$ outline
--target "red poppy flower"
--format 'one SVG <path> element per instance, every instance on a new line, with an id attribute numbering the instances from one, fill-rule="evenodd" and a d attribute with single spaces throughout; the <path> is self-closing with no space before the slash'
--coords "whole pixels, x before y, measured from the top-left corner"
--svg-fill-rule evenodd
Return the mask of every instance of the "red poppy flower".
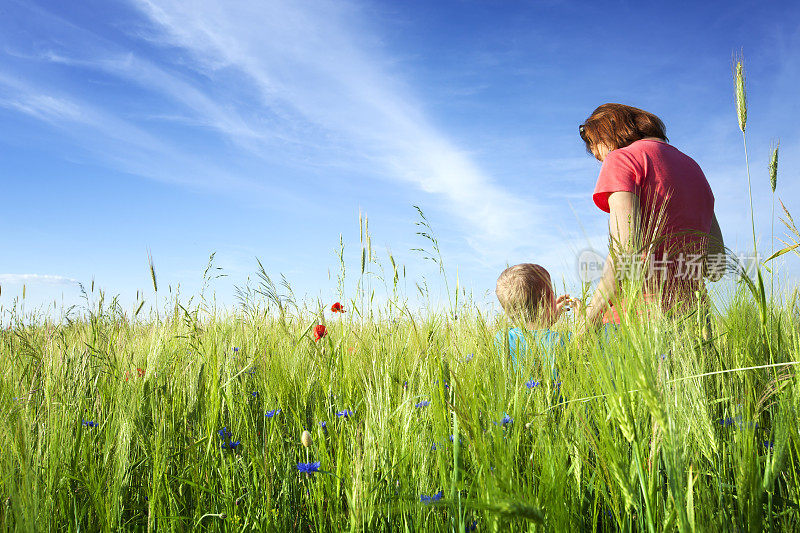
<path id="1" fill-rule="evenodd" d="M 322 338 L 327 335 L 327 331 L 325 326 L 321 324 L 314 326 L 313 330 L 313 334 L 316 342 Z"/>
<path id="2" fill-rule="evenodd" d="M 346 312 L 342 304 L 338 302 L 335 302 L 331 307 L 331 311 L 335 313 L 337 312 L 342 313 Z"/>
<path id="3" fill-rule="evenodd" d="M 137 372 L 139 377 L 142 378 L 145 376 L 145 370 L 141 368 L 137 368 Z"/>

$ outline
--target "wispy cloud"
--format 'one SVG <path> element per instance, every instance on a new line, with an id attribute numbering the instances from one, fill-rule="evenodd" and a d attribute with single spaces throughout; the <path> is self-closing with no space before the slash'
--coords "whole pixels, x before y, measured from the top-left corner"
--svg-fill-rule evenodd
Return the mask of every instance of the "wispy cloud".
<path id="1" fill-rule="evenodd" d="M 264 141 L 275 138 L 274 134 L 266 130 L 252 127 L 232 105 L 218 102 L 188 80 L 162 69 L 155 64 L 132 53 L 120 50 L 112 43 L 101 41 L 96 37 L 83 37 L 87 40 L 102 42 L 105 49 L 115 51 L 104 56 L 81 57 L 68 55 L 51 50 L 37 55 L 36 59 L 64 65 L 101 71 L 167 97 L 192 114 L 186 116 L 170 115 L 152 115 L 151 118 L 184 121 L 197 126 L 212 128 L 245 145 L 253 141 Z"/>
<path id="2" fill-rule="evenodd" d="M 10 108 L 31 116 L 38 119 L 50 122 L 58 122 L 66 120 L 71 121 L 80 120 L 80 109 L 71 102 L 48 95 L 36 94 L 21 94 L 14 98 L 0 98 L 0 106 Z"/>
<path id="3" fill-rule="evenodd" d="M 59 275 L 37 274 L 0 274 L 0 283 L 12 285 L 13 284 L 38 284 L 61 285 L 70 285 L 79 283 L 77 280 Z"/>
<path id="4" fill-rule="evenodd" d="M 539 221 L 534 208 L 496 183 L 473 162 L 468 152 L 458 147 L 445 132 L 436 127 L 421 102 L 392 67 L 393 59 L 378 43 L 378 39 L 353 4 L 323 1 L 274 1 L 263 3 L 203 0 L 191 4 L 169 0 L 140 0 L 134 2 L 163 33 L 154 38 L 159 44 L 187 49 L 196 60 L 195 69 L 215 79 L 234 79 L 241 93 L 256 92 L 257 102 L 248 101 L 252 113 L 270 117 L 269 129 L 287 138 L 314 138 L 328 141 L 339 155 L 344 150 L 353 166 L 370 167 L 372 173 L 400 180 L 443 199 L 445 207 L 461 219 L 477 239 L 493 243 L 530 228 Z"/>
<path id="5" fill-rule="evenodd" d="M 67 132 L 121 171 L 194 187 L 220 187 L 238 190 L 268 189 L 270 200 L 282 197 L 302 204 L 285 186 L 261 175 L 236 174 L 230 167 L 217 168 L 205 158 L 183 151 L 149 122 L 169 122 L 212 130 L 249 153 L 282 166 L 332 167 L 368 179 L 399 181 L 436 198 L 419 197 L 420 204 L 433 204 L 454 216 L 452 228 L 460 225 L 471 247 L 488 256 L 508 250 L 519 235 L 530 235 L 546 221 L 545 208 L 500 186 L 475 163 L 471 154 L 435 125 L 423 102 L 396 71 L 395 60 L 383 48 L 355 5 L 325 1 L 249 3 L 204 0 L 189 7 L 180 2 L 131 0 L 154 26 L 135 34 L 169 53 L 154 53 L 147 57 L 46 12 L 36 12 L 60 31 L 59 38 L 30 52 L 14 51 L 15 57 L 101 73 L 172 102 L 142 113 L 126 116 L 38 84 L 23 86 L 0 76 L 0 82 L 17 90 L 0 100 L 0 105 L 48 122 L 69 125 Z"/>
<path id="6" fill-rule="evenodd" d="M 168 139 L 146 129 L 119 115 L 48 86 L 37 85 L 0 73 L 0 108 L 11 109 L 48 123 L 64 132 L 66 138 L 72 138 L 77 143 L 116 170 L 155 180 L 174 183 L 194 188 L 215 189 L 232 189 L 254 193 L 263 192 L 268 189 L 266 185 L 236 171 L 183 150 Z M 281 194 L 273 189 L 270 194 L 277 195 Z"/>

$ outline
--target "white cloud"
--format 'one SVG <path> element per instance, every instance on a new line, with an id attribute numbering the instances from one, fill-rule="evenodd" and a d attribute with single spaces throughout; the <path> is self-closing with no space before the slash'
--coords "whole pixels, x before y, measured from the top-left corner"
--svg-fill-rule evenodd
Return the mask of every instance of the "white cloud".
<path id="1" fill-rule="evenodd" d="M 108 111 L 75 97 L 59 94 L 54 89 L 31 84 L 0 73 L 0 106 L 15 110 L 51 124 L 63 131 L 66 137 L 77 139 L 88 150 L 115 169 L 151 179 L 195 187 L 217 190 L 242 190 L 252 192 L 263 192 L 269 189 L 264 184 L 238 174 L 230 169 L 183 151 L 168 140 Z M 279 196 L 284 194 L 278 191 L 270 190 L 271 195 Z"/>
<path id="2" fill-rule="evenodd" d="M 375 36 L 352 4 L 324 1 L 281 1 L 262 2 L 201 0 L 190 3 L 170 0 L 139 0 L 134 2 L 163 32 L 159 39 L 162 45 L 179 47 L 192 52 L 198 71 L 244 93 L 256 92 L 258 102 L 247 101 L 251 114 L 271 117 L 267 128 L 290 139 L 316 138 L 329 143 L 329 149 L 347 153 L 351 164 L 410 183 L 424 191 L 445 199 L 443 206 L 463 220 L 476 240 L 495 245 L 510 235 L 531 229 L 542 218 L 534 207 L 498 185 L 432 123 L 423 106 L 392 69 L 392 60 L 376 42 Z M 196 107 L 205 103 L 189 93 Z M 244 131 L 258 131 L 251 122 Z M 167 91 L 172 82 L 162 78 Z M 230 124 L 219 128 L 229 132 Z M 240 95 L 230 95 L 235 102 Z"/>
<path id="3" fill-rule="evenodd" d="M 78 284 L 78 281 L 74 279 L 58 275 L 40 274 L 0 274 L 0 283 L 10 284 L 39 284 L 62 285 Z"/>
<path id="4" fill-rule="evenodd" d="M 50 62 L 75 67 L 88 68 L 101 71 L 127 80 L 149 90 L 155 90 L 190 110 L 193 115 L 189 121 L 184 117 L 154 115 L 150 118 L 161 118 L 167 120 L 180 120 L 189 122 L 194 125 L 210 127 L 219 131 L 230 137 L 243 143 L 254 140 L 264 141 L 276 137 L 272 133 L 251 127 L 240 113 L 234 107 L 217 102 L 187 80 L 168 72 L 152 63 L 129 52 L 117 51 L 107 56 L 86 58 L 70 57 L 52 50 L 35 57 Z M 108 50 L 117 48 L 111 43 L 103 43 Z"/>
<path id="5" fill-rule="evenodd" d="M 179 122 L 190 127 L 208 127 L 254 155 L 287 164 L 348 169 L 359 175 L 402 181 L 443 200 L 438 206 L 454 216 L 466 232 L 468 244 L 481 255 L 503 255 L 523 235 L 532 235 L 546 218 L 545 208 L 496 184 L 448 136 L 433 125 L 422 104 L 392 70 L 393 59 L 383 52 L 353 5 L 326 1 L 250 3 L 202 1 L 189 5 L 170 1 L 131 0 L 154 22 L 159 36 L 137 34 L 173 51 L 175 46 L 188 50 L 195 61 L 188 61 L 184 53 L 143 58 L 108 40 L 47 13 L 41 14 L 64 35 L 50 47 L 17 57 L 103 72 L 166 98 L 173 106 L 138 119 Z M 280 184 L 270 184 L 261 176 L 238 176 L 182 151 L 144 123 L 123 118 L 117 110 L 106 110 L 43 86 L 30 86 L 0 75 L 0 84 L 15 89 L 11 98 L 0 98 L 0 104 L 51 123 L 71 124 L 65 131 L 121 171 L 191 186 L 269 190 L 269 197 L 293 196 Z"/>
<path id="6" fill-rule="evenodd" d="M 80 120 L 80 109 L 69 101 L 48 95 L 34 94 L 21 94 L 16 98 L 4 99 L 0 99 L 0 106 L 10 108 L 29 115 L 41 120 L 51 122 L 67 120 L 71 121 Z"/>

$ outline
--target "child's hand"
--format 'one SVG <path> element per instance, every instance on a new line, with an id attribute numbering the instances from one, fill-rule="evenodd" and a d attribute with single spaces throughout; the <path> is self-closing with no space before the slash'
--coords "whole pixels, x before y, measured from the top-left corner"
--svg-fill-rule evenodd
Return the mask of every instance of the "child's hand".
<path id="1" fill-rule="evenodd" d="M 581 315 L 585 314 L 586 307 L 582 300 L 578 299 L 573 299 L 567 294 L 558 297 L 555 303 L 556 317 L 560 317 L 565 312 L 572 310 L 576 311 L 576 314 Z"/>
<path id="2" fill-rule="evenodd" d="M 557 298 L 555 302 L 555 318 L 557 319 L 565 312 L 570 310 L 572 306 L 572 300 L 568 294 L 566 295 L 562 295 Z"/>

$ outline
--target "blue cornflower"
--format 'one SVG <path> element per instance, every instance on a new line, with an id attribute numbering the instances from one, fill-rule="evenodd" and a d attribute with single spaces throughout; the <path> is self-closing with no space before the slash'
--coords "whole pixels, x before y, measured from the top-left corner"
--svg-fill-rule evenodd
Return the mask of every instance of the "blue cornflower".
<path id="1" fill-rule="evenodd" d="M 421 503 L 428 504 L 434 503 L 440 501 L 443 496 L 443 491 L 439 491 L 439 492 L 431 496 L 421 495 L 420 498 Z"/>
<path id="2" fill-rule="evenodd" d="M 465 525 L 465 532 L 469 533 L 470 532 L 474 531 L 477 529 L 478 523 L 476 519 L 471 525 Z"/>
<path id="3" fill-rule="evenodd" d="M 426 407 L 430 405 L 430 401 L 426 400 L 423 400 L 415 405 L 416 408 L 421 408 Z"/>
<path id="4" fill-rule="evenodd" d="M 256 391 L 254 391 L 250 394 L 254 397 L 257 397 L 258 396 L 258 392 Z"/>
<path id="5" fill-rule="evenodd" d="M 222 442 L 221 444 L 221 448 L 234 450 L 240 445 L 240 441 L 228 441 L 226 442 Z"/>
<path id="6" fill-rule="evenodd" d="M 719 419 L 719 422 L 721 426 L 730 426 L 734 424 L 734 419 L 730 417 L 728 417 L 723 419 L 724 418 Z"/>
<path id="7" fill-rule="evenodd" d="M 430 449 L 431 451 L 435 451 L 437 450 L 437 446 L 435 442 L 434 442 L 431 447 Z"/>
<path id="8" fill-rule="evenodd" d="M 665 353 L 661 354 L 660 356 L 662 360 L 666 360 L 667 358 L 667 354 Z"/>
<path id="9" fill-rule="evenodd" d="M 233 435 L 232 434 L 227 428 L 228 427 L 224 427 L 219 430 L 218 429 L 218 434 L 221 438 L 226 439 L 224 438 L 229 438 Z"/>
<path id="10" fill-rule="evenodd" d="M 283 411 L 280 409 L 275 409 L 266 412 L 265 415 L 266 418 L 272 418 Z"/>
<path id="11" fill-rule="evenodd" d="M 325 421 L 321 421 L 319 424 L 323 430 L 327 430 L 327 425 Z"/>
<path id="12" fill-rule="evenodd" d="M 353 415 L 352 411 L 348 409 L 346 409 L 336 413 L 337 416 L 340 417 L 348 418 Z"/>
<path id="13" fill-rule="evenodd" d="M 99 424 L 93 421 L 89 421 L 83 420 L 82 423 L 83 426 L 91 428 L 97 427 L 100 425 Z"/>
<path id="14" fill-rule="evenodd" d="M 302 463 L 298 462 L 297 467 L 298 471 L 303 472 L 308 474 L 318 472 L 320 467 L 320 462 Z"/>
<path id="15" fill-rule="evenodd" d="M 236 352 L 240 351 L 239 350 L 239 348 L 237 347 L 233 347 L 233 351 Z"/>
<path id="16" fill-rule="evenodd" d="M 525 384 L 528 389 L 531 389 L 539 386 L 540 384 L 540 382 L 532 379 L 528 381 Z"/>
<path id="17" fill-rule="evenodd" d="M 474 354 L 472 352 L 465 357 L 465 362 L 469 362 L 474 358 Z"/>
<path id="18" fill-rule="evenodd" d="M 513 422 L 513 418 L 506 414 L 505 415 L 501 421 L 502 424 L 505 425 Z"/>

